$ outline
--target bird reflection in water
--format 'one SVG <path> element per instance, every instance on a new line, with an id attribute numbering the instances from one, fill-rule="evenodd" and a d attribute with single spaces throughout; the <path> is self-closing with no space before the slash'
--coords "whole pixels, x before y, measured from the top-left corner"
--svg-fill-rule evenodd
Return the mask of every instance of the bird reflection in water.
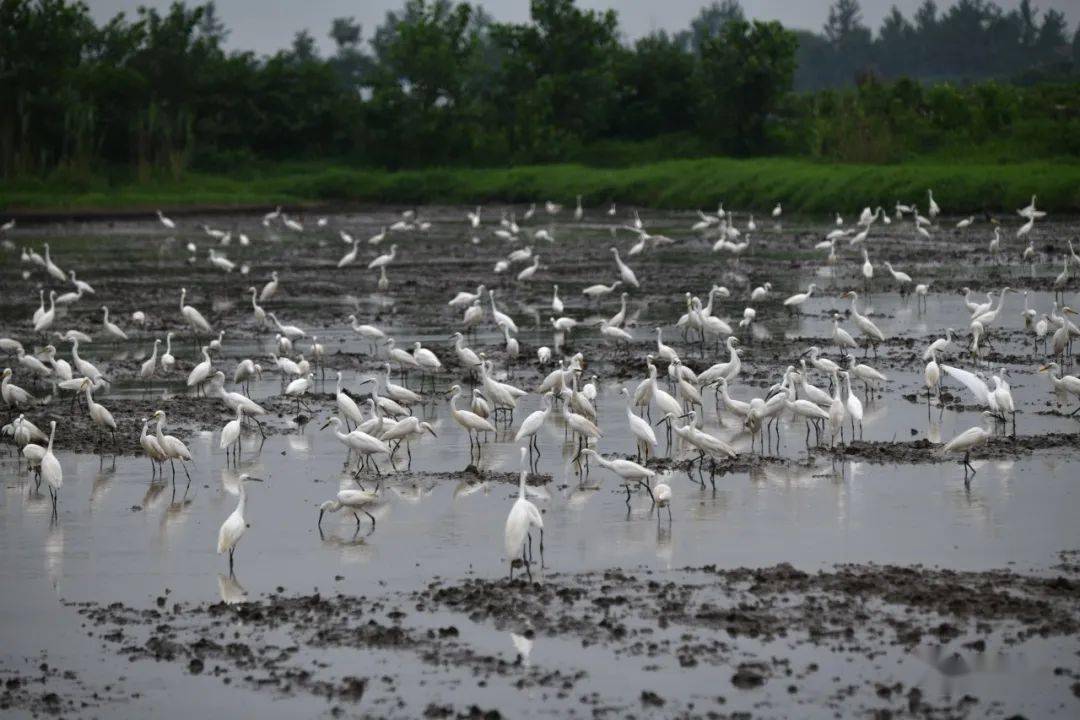
<path id="1" fill-rule="evenodd" d="M 527 629 L 521 634 L 510 632 L 511 641 L 521 663 L 526 668 L 531 665 L 530 657 L 534 644 L 534 633 L 531 629 Z"/>
<path id="2" fill-rule="evenodd" d="M 247 598 L 247 592 L 234 575 L 226 575 L 218 572 L 217 578 L 219 595 L 223 603 L 231 605 L 246 602 Z"/>

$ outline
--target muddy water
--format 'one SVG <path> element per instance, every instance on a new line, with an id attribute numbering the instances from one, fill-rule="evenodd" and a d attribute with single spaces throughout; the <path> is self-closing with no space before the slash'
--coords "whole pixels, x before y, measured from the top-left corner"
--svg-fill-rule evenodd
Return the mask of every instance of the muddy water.
<path id="1" fill-rule="evenodd" d="M 517 488 L 518 449 L 509 430 L 487 440 L 479 460 L 471 459 L 465 434 L 451 419 L 442 391 L 466 376 L 456 368 L 438 379 L 435 400 L 416 410 L 436 428 L 385 470 L 374 532 L 367 517 L 328 516 L 317 529 L 317 505 L 352 483 L 344 448 L 322 424 L 331 413 L 336 369 L 351 389 L 382 367 L 343 319 L 351 312 L 384 328 L 404 347 L 417 340 L 452 359 L 447 337 L 459 315 L 443 306 L 452 293 L 487 280 L 503 241 L 468 242 L 457 209 L 432 209 L 429 233 L 398 238 L 403 260 L 390 268 L 391 289 L 375 294 L 371 272 L 332 266 L 348 248 L 329 230 L 297 235 L 262 229 L 255 218 L 205 218 L 206 222 L 251 234 L 252 246 L 224 248 L 231 258 L 250 265 L 248 279 L 212 269 L 205 261 L 206 240 L 191 217 L 172 241 L 152 223 L 62 224 L 26 228 L 12 238 L 16 245 L 50 243 L 57 262 L 94 284 L 98 295 L 65 311 L 56 326 L 100 334 L 100 303 L 108 303 L 133 340 L 114 346 L 98 341 L 82 352 L 117 381 L 97 398 L 120 418 L 156 406 L 169 410 L 188 394 L 182 379 L 198 358 L 188 332 L 175 320 L 179 286 L 227 334 L 214 366 L 230 374 L 237 360 L 274 352 L 273 334 L 256 329 L 242 290 L 281 269 L 284 291 L 266 308 L 317 335 L 328 351 L 328 371 L 310 400 L 313 421 L 296 424 L 290 403 L 274 404 L 269 438 L 246 433 L 240 467 L 228 468 L 217 437 L 230 414 L 209 398 L 169 428 L 186 439 L 194 456 L 191 482 L 151 481 L 151 466 L 142 456 L 93 454 L 94 436 L 60 399 L 27 414 L 42 426 L 53 416 L 88 440 L 59 453 L 66 480 L 57 517 L 12 453 L 0 459 L 0 577 L 5 578 L 0 620 L 0 671 L 35 689 L 12 702 L 18 712 L 51 709 L 37 696 L 49 690 L 91 709 L 71 712 L 188 715 L 192 709 L 296 716 L 328 713 L 336 702 L 312 692 L 259 689 L 238 670 L 214 677 L 116 652 L 79 610 L 81 602 L 148 608 L 297 595 L 346 596 L 361 609 L 405 607 L 431 581 L 493 580 L 506 575 L 501 529 Z M 977 571 L 1006 568 L 1039 576 L 1053 574 L 1059 552 L 1080 546 L 1078 456 L 1066 447 L 974 460 L 976 479 L 965 485 L 960 467 L 917 455 L 898 465 L 839 459 L 807 446 L 803 422 L 786 417 L 765 462 L 698 482 L 681 469 L 671 475 L 673 521 L 658 517 L 643 493 L 627 499 L 616 477 L 598 466 L 581 476 L 561 420 L 554 416 L 541 433 L 535 500 L 545 514 L 545 558 L 533 577 L 554 586 L 616 567 L 684 585 L 699 582 L 682 568 L 790 565 L 805 571 L 829 570 L 838 563 L 879 563 Z M 722 713 L 814 716 L 874 707 L 875 683 L 900 683 L 959 713 L 958 697 L 976 696 L 981 711 L 1046 715 L 1076 709 L 1069 678 L 1051 669 L 1070 664 L 1076 641 L 1053 637 L 1011 645 L 996 633 L 978 653 L 963 646 L 970 637 L 865 651 L 739 636 L 721 662 L 688 669 L 670 657 L 640 656 L 569 632 L 522 635 L 528 622 L 493 623 L 439 606 L 395 620 L 417 634 L 452 626 L 472 653 L 529 668 L 483 674 L 477 661 L 432 662 L 429 655 L 383 647 L 301 647 L 293 662 L 320 666 L 331 683 L 349 674 L 370 679 L 362 703 L 345 704 L 346 712 L 416 716 L 435 703 L 464 711 L 472 704 L 509 713 L 591 713 L 598 705 L 657 714 L 701 712 L 723 695 Z M 818 229 L 808 223 L 765 235 L 761 248 L 733 262 L 690 242 L 633 260 L 644 289 L 631 300 L 634 360 L 597 345 L 595 329 L 570 338 L 602 379 L 597 404 L 604 454 L 633 455 L 619 388 L 637 386 L 656 326 L 698 371 L 726 354 L 684 341 L 675 325 L 684 289 L 703 295 L 713 281 L 733 288 L 719 315 L 738 320 L 750 287 L 771 278 L 776 285 L 744 347 L 744 374 L 730 390 L 740 400 L 759 394 L 812 343 L 826 347 L 841 289 L 862 286 L 855 254 L 831 272 L 819 272 Z M 941 234 L 950 241 L 944 257 L 896 230 L 892 241 L 893 263 L 934 287 L 923 312 L 891 289 L 882 266 L 872 295 L 862 305 L 891 337 L 875 362 L 891 378 L 882 395 L 868 401 L 861 437 L 872 442 L 944 441 L 983 419 L 955 383 L 947 385 L 961 406 L 928 408 L 921 387 L 921 349 L 948 326 L 967 332 L 958 286 L 1028 288 L 1030 306 L 1049 311 L 1055 267 L 981 264 L 982 234 Z M 535 244 L 550 269 L 528 288 L 506 280 L 496 283 L 500 304 L 519 320 L 524 359 L 511 380 L 531 388 L 548 369 L 536 365 L 535 347 L 555 341 L 546 323 L 551 279 L 560 281 L 570 316 L 609 317 L 618 302 L 586 303 L 576 290 L 611 275 L 606 225 L 553 225 L 560 245 Z M 1023 300 L 1009 294 L 990 363 L 1008 368 L 1022 436 L 1076 432 L 1068 399 L 1053 396 L 1019 318 Z M 0 332 L 32 343 L 27 324 L 42 273 L 6 253 Z M 741 659 L 778 656 L 820 669 L 799 678 L 797 694 L 779 680 L 752 691 L 729 680 Z M 235 578 L 214 550 L 218 526 L 235 506 L 236 477 L 241 471 L 267 479 L 249 486 L 246 534 L 237 553 Z M 177 331 L 178 372 L 144 387 L 132 379 L 150 344 L 167 329 Z M 749 453 L 750 439 L 733 415 L 717 412 L 707 392 L 705 427 Z M 328 226 L 366 238 L 396 216 L 388 209 L 331 218 Z M 827 288 L 796 317 L 779 308 L 779 300 L 812 281 Z M 284 643 L 288 634 L 237 621 L 229 630 L 255 643 Z M 650 230 L 688 237 L 686 216 L 645 216 Z M 485 326 L 470 343 L 502 361 L 501 336 Z M 251 385 L 251 397 L 268 402 L 281 391 L 275 374 Z M 1068 226 L 1047 224 L 1038 242 L 1050 257 Z M 927 660 L 959 652 L 966 657 L 962 674 Z M 580 673 L 568 690 L 536 673 Z M 146 329 L 133 328 L 127 316 L 136 308 L 148 313 Z M 514 426 L 539 404 L 532 395 L 520 403 Z M 640 700 L 644 688 L 655 688 L 667 705 Z M 836 699 L 848 683 L 858 687 L 850 703 Z M 200 247 L 196 263 L 187 262 L 189 240 Z M 663 443 L 661 456 L 691 457 Z M 596 671 L 615 662 L 618 674 Z"/>

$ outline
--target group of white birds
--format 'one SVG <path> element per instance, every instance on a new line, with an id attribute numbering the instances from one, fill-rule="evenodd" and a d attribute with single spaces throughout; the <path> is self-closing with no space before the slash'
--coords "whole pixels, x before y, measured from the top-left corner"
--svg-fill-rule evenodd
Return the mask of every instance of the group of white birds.
<path id="1" fill-rule="evenodd" d="M 595 407 L 600 378 L 586 376 L 587 359 L 583 351 L 562 358 L 560 350 L 568 334 L 583 332 L 585 323 L 569 316 L 558 284 L 552 286 L 550 323 L 554 349 L 544 344 L 535 353 L 540 367 L 556 364 L 532 391 L 512 385 L 508 371 L 521 355 L 518 323 L 497 305 L 494 287 L 459 291 L 446 305 L 463 313 L 449 349 L 461 371 L 477 383 L 470 393 L 455 383 L 449 390 L 449 415 L 469 435 L 470 455 L 481 452 L 484 437 L 510 426 L 520 399 L 535 392 L 542 407 L 523 418 L 512 436 L 523 447 L 519 492 L 505 524 L 506 558 L 521 556 L 527 570 L 532 555 L 523 549 L 531 527 L 543 530 L 543 516 L 526 495 L 533 454 L 539 455 L 538 433 L 557 411 L 584 467 L 592 460 L 621 479 L 628 498 L 638 488 L 671 517 L 671 481 L 646 465 L 659 443 L 651 416 L 654 407 L 669 439 L 693 454 L 702 485 L 706 459 L 711 470 L 739 455 L 730 443 L 705 429 L 706 391 L 711 388 L 718 423 L 727 416 L 750 435 L 752 453 L 774 429 L 779 438 L 782 417 L 804 422 L 808 447 L 811 429 L 833 447 L 862 426 L 864 406 L 888 379 L 883 372 L 850 353 L 862 345 L 874 351 L 889 338 L 859 306 L 858 292 L 846 291 L 854 336 L 833 313 L 831 342 L 839 352 L 839 363 L 816 346 L 808 347 L 762 396 L 740 400 L 729 392 L 742 370 L 740 339 L 752 341 L 758 306 L 774 297 L 772 281 L 750 288 L 737 330 L 722 316 L 716 300 L 733 297 L 728 288 L 713 284 L 704 301 L 687 291 L 678 323 L 689 353 L 699 338 L 702 353 L 710 337 L 727 350 L 721 360 L 696 374 L 656 327 L 654 349 L 643 358 L 644 379 L 624 389 L 626 426 L 636 445 L 636 460 L 604 457 L 595 450 L 604 435 Z M 358 482 L 364 468 L 380 474 L 379 457 L 392 460 L 403 443 L 411 459 L 411 443 L 436 430 L 412 409 L 435 398 L 435 376 L 446 371 L 436 351 L 414 341 L 411 351 L 400 347 L 385 329 L 349 316 L 349 326 L 381 359 L 385 372 L 370 380 L 370 397 L 359 403 L 337 372 L 335 411 L 324 425 L 357 458 L 356 485 L 319 506 L 319 525 L 326 513 L 346 511 L 360 521 L 379 500 L 381 481 L 370 491 Z M 57 332 L 58 306 L 72 306 L 96 290 L 71 272 L 62 271 L 44 243 L 44 255 L 24 247 L 25 277 L 40 266 L 48 280 L 73 285 L 67 292 L 40 290 L 38 307 L 30 321 L 35 338 L 49 334 L 71 345 L 71 364 L 50 343 L 30 354 L 18 340 L 0 337 L 0 345 L 35 382 L 49 382 L 84 399 L 92 424 L 116 437 L 115 417 L 92 396 L 115 381 L 78 354 L 94 338 L 76 329 Z M 165 333 L 163 354 L 159 337 L 136 377 L 145 384 L 176 371 L 171 339 L 181 333 L 193 335 L 202 358 L 188 373 L 184 384 L 194 393 L 213 393 L 236 416 L 221 429 L 219 447 L 238 456 L 244 420 L 258 422 L 268 411 L 248 396 L 249 383 L 263 375 L 263 365 L 251 358 L 240 359 L 230 375 L 243 392 L 226 390 L 226 375 L 212 364 L 225 338 L 188 299 L 187 288 L 179 288 L 178 317 L 184 326 Z M 285 323 L 262 307 L 279 293 L 279 275 L 275 270 L 262 287 L 247 287 L 255 326 L 276 334 L 269 362 L 282 378 L 282 396 L 301 406 L 326 358 L 325 348 L 301 326 Z M 979 373 L 938 362 L 956 349 L 951 328 L 924 351 L 927 405 L 946 375 L 958 381 L 989 414 L 1004 424 L 1017 411 L 1003 369 L 988 381 Z M 1042 315 L 1028 306 L 1026 291 L 1022 320 L 1037 339 L 1051 338 L 1049 370 L 1055 389 L 1080 397 L 1080 379 L 1061 371 L 1077 328 L 1066 316 L 1075 312 L 1063 304 Z M 612 247 L 612 281 L 590 284 L 580 291 L 591 305 L 622 288 L 619 311 L 599 322 L 599 338 L 629 351 L 638 341 L 628 328 L 628 297 L 642 284 L 617 247 Z M 51 421 L 48 436 L 21 413 L 4 428 L 48 487 L 55 510 L 64 476 L 52 448 L 58 423 Z M 887 212 L 866 207 L 850 230 L 840 217 L 817 248 L 828 251 L 827 264 L 835 270 L 841 238 L 859 253 L 865 290 L 871 291 L 874 271 L 868 247 L 872 226 L 893 223 Z M 732 213 L 720 206 L 715 214 L 701 212 L 690 230 L 712 241 L 712 250 L 737 256 L 747 251 L 757 227 L 751 214 L 740 231 Z M 166 414 L 160 410 L 143 420 L 139 443 L 156 473 L 169 461 L 174 481 L 177 460 L 186 474 L 193 455 L 181 440 L 164 433 Z M 1009 286 L 980 303 L 968 290 L 963 301 L 971 314 L 967 354 L 979 364 L 993 326 L 999 322 Z M 259 479 L 242 474 L 237 507 L 220 528 L 218 552 L 232 555 L 246 527 L 244 481 Z M 536 281 L 541 262 L 532 245 L 523 245 L 494 264 L 492 284 L 515 263 L 529 263 L 515 275 L 519 285 Z M 487 322 L 492 322 L 505 343 L 506 370 L 499 370 L 487 353 L 469 347 L 467 337 Z M 627 258 L 676 241 L 648 231 L 635 210 L 628 225 L 610 224 L 612 237 L 622 229 L 638 236 Z M 941 210 L 928 191 L 927 218 L 915 206 L 895 205 L 895 220 L 910 217 L 919 236 L 931 240 Z M 966 480 L 970 453 L 994 434 L 980 424 L 942 445 L 939 452 L 963 454 Z M 34 406 L 38 399 L 14 382 L 12 368 L 3 369 L 2 399 L 16 413 Z M 377 246 L 389 233 L 426 232 L 432 224 L 411 211 L 367 240 Z M 397 242 L 367 263 L 381 292 L 389 287 L 388 268 L 399 259 Z M 517 246 L 531 231 L 505 210 L 492 236 Z M 902 295 L 912 291 L 923 304 L 930 283 L 917 284 L 886 260 L 885 266 Z M 303 234 L 304 226 L 278 209 L 264 216 L 263 223 Z M 819 288 L 814 284 L 781 300 L 787 310 L 798 313 Z M 102 305 L 103 338 L 118 343 L 130 340 Z M 342 229 L 337 234 L 351 248 L 337 264 L 340 269 L 358 262 L 361 243 Z M 393 366 L 422 374 L 420 392 L 393 381 Z M 1018 213 L 1027 220 L 1016 234 L 1024 238 L 1044 212 L 1035 208 L 1035 198 Z M 468 242 L 479 244 L 483 207 L 466 214 Z M 1054 290 L 1065 291 L 1077 258 L 1071 247 Z M 203 226 L 203 232 L 223 247 L 231 243 L 233 232 Z M 212 248 L 208 262 L 229 273 L 236 265 Z M 555 245 L 555 226 L 532 230 L 532 239 Z M 1001 257 L 1000 226 L 995 223 L 991 255 Z M 556 217 L 562 206 L 548 201 L 541 212 Z M 134 309 L 131 325 L 145 326 L 146 314 Z M 159 222 L 171 232 L 177 224 L 159 212 Z M 1021 259 L 1035 262 L 1032 238 Z M 580 195 L 572 215 L 579 222 L 584 216 Z M 534 204 L 522 214 L 526 224 L 538 212 Z M 967 217 L 955 225 L 962 230 L 976 221 Z M 777 205 L 771 215 L 778 225 L 783 210 Z M 236 234 L 242 246 L 252 242 L 245 233 Z M 863 384 L 863 400 L 851 383 Z M 431 393 L 424 395 L 424 379 L 430 380 Z M 820 377 L 829 389 L 813 384 Z M 606 215 L 618 216 L 613 204 Z"/>

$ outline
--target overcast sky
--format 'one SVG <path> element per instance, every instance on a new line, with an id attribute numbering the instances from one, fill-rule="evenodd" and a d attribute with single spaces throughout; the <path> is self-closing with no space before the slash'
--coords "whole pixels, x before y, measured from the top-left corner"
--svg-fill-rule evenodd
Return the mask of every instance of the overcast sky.
<path id="1" fill-rule="evenodd" d="M 331 51 L 332 43 L 327 36 L 331 21 L 335 17 L 352 16 L 363 25 L 365 39 L 370 38 L 375 27 L 381 23 L 387 10 L 400 8 L 405 0 L 217 0 L 219 13 L 231 32 L 228 42 L 229 48 L 254 50 L 263 55 L 289 45 L 296 29 L 307 28 L 318 41 L 323 51 Z M 614 8 L 619 12 L 621 30 L 631 39 L 657 29 L 678 30 L 686 27 L 707 0 L 578 0 L 579 6 L 593 8 Z M 826 20 L 830 0 L 741 0 L 748 16 L 760 19 L 776 19 L 791 27 L 819 30 Z M 172 0 L 87 0 L 95 19 L 103 22 L 122 10 L 133 16 L 139 4 L 167 9 Z M 911 17 L 922 0 L 861 0 L 864 22 L 875 30 L 892 5 L 897 5 L 906 16 Z M 473 5 L 481 5 L 498 20 L 523 21 L 528 18 L 528 0 L 474 0 Z M 1080 0 L 1035 0 L 1034 5 L 1040 9 L 1055 8 L 1065 13 L 1072 32 L 1080 21 Z M 1000 6 L 1009 9 L 1018 5 L 1021 0 L 996 0 Z M 939 0 L 939 7 L 950 6 L 949 0 Z"/>

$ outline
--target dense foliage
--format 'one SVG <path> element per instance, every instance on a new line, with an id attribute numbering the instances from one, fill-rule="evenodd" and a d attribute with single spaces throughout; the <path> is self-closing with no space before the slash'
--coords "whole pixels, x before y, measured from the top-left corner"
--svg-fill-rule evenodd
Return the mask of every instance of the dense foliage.
<path id="1" fill-rule="evenodd" d="M 736 0 L 708 5 L 682 34 L 655 33 L 628 45 L 620 39 L 617 13 L 581 9 L 571 0 L 531 0 L 529 23 L 496 23 L 480 9 L 451 0 L 408 0 L 367 38 L 352 18 L 336 18 L 329 32 L 336 49 L 330 57 L 321 57 L 310 34 L 298 32 L 291 47 L 267 57 L 224 49 L 227 32 L 212 5 L 173 4 L 167 13 L 145 8 L 96 26 L 84 4 L 67 0 L 0 0 L 0 176 L 8 178 L 48 174 L 75 180 L 90 173 L 119 172 L 145 179 L 162 174 L 177 177 L 186 169 L 232 170 L 260 161 L 321 158 L 394 168 L 446 164 L 494 165 L 562 160 L 623 164 L 678 156 L 788 154 L 844 160 L 885 161 L 972 146 L 989 147 L 1002 158 L 1080 154 L 1080 87 L 1073 76 L 1080 39 L 1069 44 L 1064 19 L 1052 11 L 1039 17 L 1027 2 L 1010 14 L 983 0 L 961 0 L 943 14 L 928 0 L 913 21 L 891 14 L 876 38 L 861 24 L 857 0 L 836 0 L 823 35 L 791 31 L 774 22 L 747 21 Z M 888 78 L 907 74 L 964 80 L 993 76 L 1041 82 L 958 82 L 927 85 Z M 808 94 L 793 89 L 812 86 L 833 87 Z"/>

